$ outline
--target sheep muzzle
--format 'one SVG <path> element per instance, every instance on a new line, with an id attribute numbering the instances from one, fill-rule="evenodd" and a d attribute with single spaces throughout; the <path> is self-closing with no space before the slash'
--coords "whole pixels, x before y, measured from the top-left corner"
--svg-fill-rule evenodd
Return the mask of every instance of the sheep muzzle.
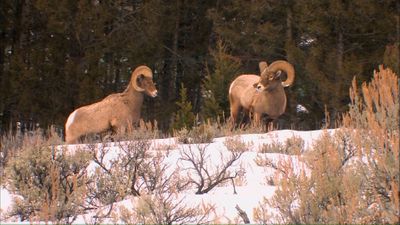
<path id="1" fill-rule="evenodd" d="M 257 92 L 263 92 L 261 91 L 265 90 L 265 86 L 260 83 L 256 83 L 252 86 L 256 89 Z"/>

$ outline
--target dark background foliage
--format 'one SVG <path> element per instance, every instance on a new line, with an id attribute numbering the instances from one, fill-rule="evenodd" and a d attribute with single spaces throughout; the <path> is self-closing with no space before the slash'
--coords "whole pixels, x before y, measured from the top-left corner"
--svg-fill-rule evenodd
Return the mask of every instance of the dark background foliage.
<path id="1" fill-rule="evenodd" d="M 369 80 L 373 71 L 382 62 L 399 74 L 400 3 L 395 0 L 322 0 L 239 0 L 235 1 L 219 0 L 214 1 L 162 0 L 89 0 L 85 1 L 65 0 L 54 1 L 38 0 L 1 0 L 0 5 L 0 131 L 4 132 L 19 122 L 28 129 L 53 125 L 62 130 L 67 117 L 75 108 L 97 101 L 111 93 L 125 90 L 131 71 L 138 65 L 146 64 L 153 69 L 160 96 L 154 99 L 146 98 L 142 113 L 144 120 L 157 120 L 160 129 L 166 131 L 173 127 L 182 94 L 191 105 L 191 111 L 201 119 L 215 119 L 229 116 L 229 105 L 226 98 L 230 81 L 240 73 L 258 73 L 258 61 L 265 60 L 271 62 L 278 59 L 285 59 L 294 65 L 296 70 L 296 80 L 293 86 L 287 89 L 288 105 L 286 112 L 279 120 L 281 127 L 293 127 L 297 129 L 320 129 L 324 116 L 325 107 L 333 119 L 346 110 L 349 102 L 348 91 L 353 77 L 357 76 L 359 82 Z M 295 108 L 299 104 L 305 106 L 310 113 L 298 113 Z M 185 88 L 187 93 L 181 93 L 181 87 Z"/>

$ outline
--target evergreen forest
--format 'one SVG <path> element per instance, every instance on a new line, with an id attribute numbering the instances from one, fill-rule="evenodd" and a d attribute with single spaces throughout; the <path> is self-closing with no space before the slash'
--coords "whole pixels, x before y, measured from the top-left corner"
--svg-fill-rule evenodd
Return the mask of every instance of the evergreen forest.
<path id="1" fill-rule="evenodd" d="M 258 65 L 260 61 L 271 62 L 282 59 L 294 65 L 296 76 L 294 85 L 286 89 L 288 102 L 285 114 L 279 118 L 279 127 L 307 130 L 318 129 L 325 123 L 325 114 L 329 113 L 331 122 L 338 118 L 347 110 L 350 102 L 349 91 L 353 78 L 357 78 L 358 83 L 371 80 L 374 71 L 381 64 L 399 74 L 400 13 L 400 1 L 396 0 L 200 0 L 83 0 L 1 0 L 0 5 L 0 133 L 16 128 L 17 124 L 27 130 L 55 126 L 61 133 L 69 114 L 77 108 L 100 100 L 111 93 L 122 92 L 128 84 L 132 70 L 141 64 L 152 68 L 159 95 L 155 98 L 146 97 L 142 110 L 142 116 L 145 121 L 157 122 L 158 129 L 167 132 L 174 128 L 189 126 L 209 120 L 223 123 L 229 116 L 228 88 L 230 83 L 238 74 L 249 73 L 259 74 Z M 300 105 L 306 109 L 299 112 Z"/>

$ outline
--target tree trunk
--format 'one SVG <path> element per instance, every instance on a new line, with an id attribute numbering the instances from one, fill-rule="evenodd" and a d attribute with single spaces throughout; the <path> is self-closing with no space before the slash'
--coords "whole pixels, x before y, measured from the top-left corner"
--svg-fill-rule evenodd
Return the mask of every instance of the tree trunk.
<path id="1" fill-rule="evenodd" d="M 296 62 L 296 58 L 295 54 L 296 48 L 295 44 L 293 40 L 293 12 L 291 7 L 291 3 L 290 0 L 287 4 L 286 9 L 286 39 L 285 43 L 286 57 L 289 63 L 294 63 Z M 296 102 L 296 97 L 293 93 L 293 91 L 289 88 L 285 89 L 287 96 L 287 107 L 286 109 L 289 120 L 290 121 L 294 122 L 294 121 L 298 120 L 298 116 L 295 111 L 296 110 L 297 100 Z M 277 125 L 280 126 L 284 128 L 289 128 L 289 123 L 285 124 L 284 120 L 277 120 L 275 121 L 279 124 Z"/>
<path id="2" fill-rule="evenodd" d="M 400 49 L 400 17 L 398 14 L 396 17 L 396 38 L 395 49 L 397 52 L 397 54 L 395 55 L 399 56 Z M 397 56 L 396 58 L 394 71 L 399 75 L 400 75 L 400 60 Z M 400 2 L 397 2 L 397 7 L 399 13 L 400 10 Z"/>
<path id="3" fill-rule="evenodd" d="M 295 46 L 295 44 L 293 40 L 293 28 L 292 23 L 293 25 L 293 16 L 292 5 L 291 1 L 288 1 L 286 4 L 286 33 L 285 48 L 287 60 L 292 63 L 295 59 L 295 57 L 293 53 Z"/>
<path id="4" fill-rule="evenodd" d="M 337 37 L 336 68 L 336 72 L 333 79 L 335 82 L 335 92 L 341 93 L 343 86 L 343 82 L 344 72 L 343 68 L 344 50 L 343 32 L 339 25 Z M 333 107 L 331 112 L 330 121 L 329 120 L 331 127 L 335 122 L 340 112 L 339 106 L 341 105 L 341 97 L 336 95 L 332 105 Z"/>
<path id="5" fill-rule="evenodd" d="M 4 124 L 3 123 L 4 119 L 5 103 L 5 97 L 6 95 L 4 85 L 5 80 L 4 75 L 4 70 L 5 54 L 5 49 L 7 44 L 5 32 L 4 28 L 6 27 L 5 21 L 5 17 L 4 13 L 0 13 L 0 27 L 4 27 L 0 31 L 0 97 L 1 95 L 0 99 L 0 134 L 2 134 Z M 0 8 L 4 10 L 5 6 L 4 1 L 0 2 Z"/>
<path id="6" fill-rule="evenodd" d="M 293 38 L 292 25 L 293 15 L 292 10 L 289 6 L 286 10 L 287 15 L 286 16 L 286 38 L 287 42 L 292 42 Z"/>
<path id="7" fill-rule="evenodd" d="M 179 36 L 180 23 L 181 17 L 180 12 L 181 4 L 181 0 L 177 0 L 176 3 L 176 16 L 174 33 L 173 40 L 172 52 L 171 67 L 171 73 L 169 87 L 169 99 L 172 100 L 176 100 L 177 93 L 178 93 L 177 89 L 177 85 L 178 63 L 178 56 L 179 56 L 178 52 Z"/>
<path id="8" fill-rule="evenodd" d="M 343 64 L 344 52 L 344 48 L 343 33 L 341 29 L 340 28 L 338 32 L 337 47 L 337 70 L 339 74 L 343 72 Z"/>
<path id="9" fill-rule="evenodd" d="M 15 18 L 14 16 L 15 21 L 15 25 L 12 31 L 12 45 L 13 43 L 12 49 L 14 53 L 17 44 L 18 47 L 21 47 L 24 34 L 23 29 L 24 15 L 25 1 L 23 0 L 15 2 L 14 4 L 15 8 Z"/>

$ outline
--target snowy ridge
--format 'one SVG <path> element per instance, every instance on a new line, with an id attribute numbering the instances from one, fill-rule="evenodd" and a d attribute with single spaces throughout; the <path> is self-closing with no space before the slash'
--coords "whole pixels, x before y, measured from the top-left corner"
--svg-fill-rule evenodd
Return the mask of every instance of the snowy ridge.
<path id="1" fill-rule="evenodd" d="M 273 176 L 275 169 L 269 167 L 257 166 L 256 159 L 260 154 L 274 162 L 290 158 L 296 168 L 300 168 L 298 157 L 275 153 L 266 153 L 262 154 L 258 152 L 262 145 L 279 142 L 283 144 L 287 138 L 298 137 L 304 140 L 304 150 L 312 147 L 313 142 L 321 136 L 323 130 L 307 131 L 281 130 L 262 134 L 246 134 L 237 136 L 240 140 L 248 145 L 248 151 L 244 152 L 240 159 L 231 166 L 230 170 L 244 170 L 243 184 L 236 185 L 237 194 L 234 194 L 233 187 L 230 182 L 216 187 L 206 194 L 196 195 L 194 190 L 190 189 L 178 194 L 183 203 L 189 206 L 195 206 L 204 203 L 208 203 L 215 206 L 215 210 L 211 216 L 210 220 L 222 223 L 232 223 L 241 221 L 235 206 L 237 205 L 246 212 L 252 223 L 253 221 L 253 209 L 258 207 L 263 198 L 271 198 L 275 192 L 276 186 L 272 186 L 268 185 L 266 177 Z M 150 151 L 155 153 L 161 151 L 165 156 L 163 163 L 169 164 L 171 171 L 177 167 L 182 168 L 188 167 L 187 163 L 180 160 L 182 151 L 197 145 L 179 144 L 175 138 L 168 138 L 166 139 L 155 139 L 151 141 Z M 221 161 L 221 157 L 230 154 L 224 143 L 228 137 L 222 137 L 220 138 L 215 138 L 212 143 L 207 145 L 207 154 L 209 154 L 210 164 L 216 164 Z M 21 223 L 16 218 L 7 221 L 3 221 L 4 215 L 10 208 L 13 202 L 14 195 L 1 186 L 1 221 L 9 223 Z M 120 205 L 128 209 L 133 209 L 137 201 L 137 197 L 129 197 L 113 206 L 116 214 Z M 105 159 L 109 161 L 117 157 L 120 144 L 110 143 L 106 146 L 111 150 L 107 152 Z M 74 224 L 83 224 L 89 222 L 93 216 L 99 212 L 94 212 L 79 216 Z M 59 151 L 67 151 L 72 155 L 77 149 L 88 148 L 84 145 L 70 145 L 65 149 L 60 146 L 56 149 Z M 96 163 L 91 163 L 88 168 L 89 173 L 96 168 Z M 110 221 L 103 221 L 103 223 L 121 222 L 123 221 L 114 221 L 110 219 Z M 168 152 L 164 152 L 166 151 L 164 146 L 169 146 Z M 331 133 L 335 130 L 326 130 L 327 132 Z M 96 144 L 96 150 L 101 144 Z M 28 221 L 21 221 L 26 224 Z M 106 206 L 104 210 L 108 210 Z M 273 208 L 270 212 L 274 212 Z"/>

